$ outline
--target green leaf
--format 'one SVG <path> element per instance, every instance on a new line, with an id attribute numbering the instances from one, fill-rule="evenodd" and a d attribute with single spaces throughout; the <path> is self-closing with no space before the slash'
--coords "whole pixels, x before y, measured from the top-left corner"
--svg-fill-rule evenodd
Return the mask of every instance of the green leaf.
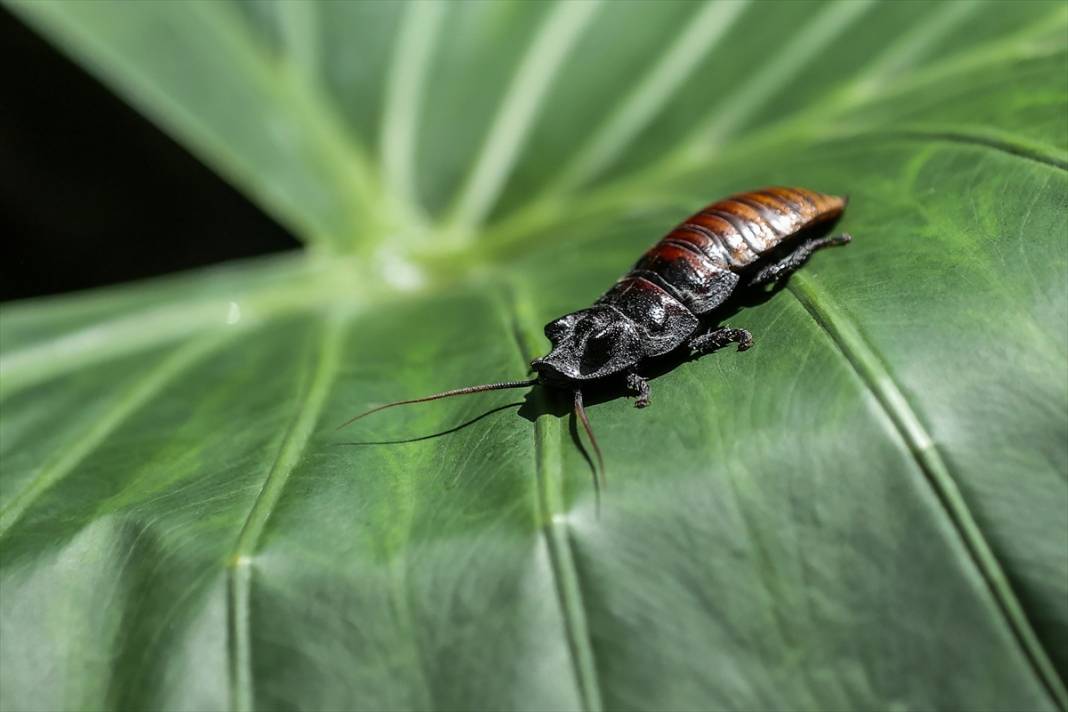
<path id="1" fill-rule="evenodd" d="M 13 2 L 12 8 L 317 249 L 80 295 L 5 305 L 0 322 L 0 544 L 0 709 L 1067 709 L 1068 631 L 1068 12 L 1062 3 L 165 3 L 40 2 Z M 468 384 L 518 377 L 546 346 L 541 324 L 591 302 L 675 221 L 718 196 L 767 184 L 799 185 L 852 197 L 841 226 L 857 238 L 849 247 L 819 254 L 772 298 L 730 317 L 758 343 L 682 364 L 652 381 L 654 407 L 637 413 L 625 399 L 593 400 L 588 409 L 609 467 L 599 512 L 586 461 L 560 399 L 539 389 L 474 396 L 383 413 L 337 433 L 334 427 L 370 405 Z"/>

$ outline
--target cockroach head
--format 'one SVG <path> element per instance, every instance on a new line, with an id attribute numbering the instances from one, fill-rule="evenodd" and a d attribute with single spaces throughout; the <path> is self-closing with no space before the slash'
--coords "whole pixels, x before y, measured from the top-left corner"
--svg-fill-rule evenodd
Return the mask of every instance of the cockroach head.
<path id="1" fill-rule="evenodd" d="M 553 344 L 551 352 L 544 357 L 533 361 L 531 365 L 543 380 L 552 383 L 566 383 L 598 379 L 625 370 L 634 365 L 642 358 L 641 340 L 636 326 L 633 321 L 609 305 L 596 305 L 567 315 L 547 324 L 544 332 Z"/>

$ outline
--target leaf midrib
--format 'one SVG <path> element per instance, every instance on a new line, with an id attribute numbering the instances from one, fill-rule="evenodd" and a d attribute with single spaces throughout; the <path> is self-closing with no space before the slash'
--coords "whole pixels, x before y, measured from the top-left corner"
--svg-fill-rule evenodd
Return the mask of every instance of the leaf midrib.
<path id="1" fill-rule="evenodd" d="M 563 481 L 563 451 L 561 447 L 562 420 L 543 414 L 534 422 L 534 469 L 535 473 L 534 504 L 536 520 L 547 550 L 553 581 L 561 611 L 565 639 L 584 712 L 601 712 L 604 708 L 603 699 L 576 563 L 571 547 L 561 489 Z M 520 298 L 526 293 L 513 284 L 505 284 L 503 302 L 510 322 L 513 338 L 524 369 L 533 357 L 530 346 L 538 331 L 531 316 L 529 302 Z M 543 388 L 536 387 L 535 401 L 544 407 L 549 396 Z"/>
<path id="2" fill-rule="evenodd" d="M 972 564 L 979 572 L 1005 624 L 1021 649 L 1021 653 L 1056 707 L 1068 711 L 1068 692 L 1037 636 L 1002 567 L 969 508 L 950 469 L 938 451 L 936 443 L 877 352 L 870 346 L 858 327 L 812 277 L 801 272 L 790 277 L 787 289 L 811 317 L 821 331 L 834 345 L 891 422 L 939 503 L 940 509 L 959 538 Z"/>

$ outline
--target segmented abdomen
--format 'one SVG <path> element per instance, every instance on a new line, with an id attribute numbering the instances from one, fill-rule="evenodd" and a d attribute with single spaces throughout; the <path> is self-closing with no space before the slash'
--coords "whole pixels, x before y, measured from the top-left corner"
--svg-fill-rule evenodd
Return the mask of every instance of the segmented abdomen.
<path id="1" fill-rule="evenodd" d="M 736 195 L 710 205 L 686 219 L 652 247 L 601 301 L 613 303 L 627 293 L 628 282 L 639 280 L 656 286 L 697 314 L 715 308 L 729 296 L 739 280 L 737 273 L 755 262 L 786 239 L 811 226 L 838 217 L 847 202 L 842 198 L 800 188 L 775 187 Z"/>

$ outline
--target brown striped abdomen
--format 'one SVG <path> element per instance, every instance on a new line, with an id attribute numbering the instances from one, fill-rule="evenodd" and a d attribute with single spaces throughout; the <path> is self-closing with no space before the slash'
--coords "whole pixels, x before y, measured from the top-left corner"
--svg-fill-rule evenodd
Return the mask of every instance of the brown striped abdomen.
<path id="1" fill-rule="evenodd" d="M 845 199 L 800 188 L 775 187 L 738 194 L 710 205 L 686 219 L 652 247 L 601 301 L 614 304 L 625 293 L 627 284 L 636 279 L 655 285 L 696 314 L 701 314 L 721 304 L 731 294 L 739 279 L 738 272 L 750 266 L 785 240 L 816 224 L 838 218 L 845 206 Z"/>

